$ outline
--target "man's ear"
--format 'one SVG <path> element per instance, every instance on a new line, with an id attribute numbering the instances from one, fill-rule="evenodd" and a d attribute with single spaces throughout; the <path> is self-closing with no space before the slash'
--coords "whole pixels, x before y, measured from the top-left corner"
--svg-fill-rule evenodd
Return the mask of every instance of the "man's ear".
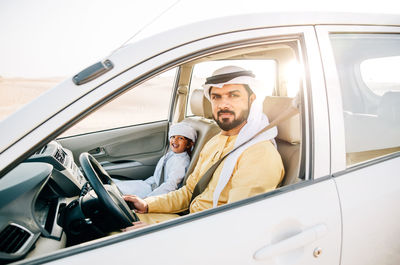
<path id="1" fill-rule="evenodd" d="M 253 93 L 252 93 L 249 98 L 250 106 L 256 98 L 256 95 Z"/>

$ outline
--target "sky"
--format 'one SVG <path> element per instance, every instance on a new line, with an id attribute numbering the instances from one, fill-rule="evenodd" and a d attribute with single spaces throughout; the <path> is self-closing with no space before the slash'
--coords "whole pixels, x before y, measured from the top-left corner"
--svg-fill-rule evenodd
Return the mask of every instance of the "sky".
<path id="1" fill-rule="evenodd" d="M 332 11 L 394 13 L 400 14 L 400 5 L 397 0 L 382 0 L 371 3 L 363 0 L 336 0 L 332 1 L 314 0 L 277 0 L 273 1 L 263 0 L 162 0 L 51 0 L 0 0 L 0 77 L 22 77 L 31 78 L 64 77 L 75 74 L 84 68 L 100 60 L 122 45 L 135 35 L 131 42 L 152 34 L 181 25 L 205 19 L 229 15 L 275 10 L 280 11 Z"/>

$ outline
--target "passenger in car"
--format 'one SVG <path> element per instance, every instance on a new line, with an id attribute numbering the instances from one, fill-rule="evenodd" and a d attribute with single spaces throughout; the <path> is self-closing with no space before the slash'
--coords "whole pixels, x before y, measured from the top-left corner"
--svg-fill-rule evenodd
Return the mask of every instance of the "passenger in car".
<path id="1" fill-rule="evenodd" d="M 233 202 L 275 189 L 283 179 L 284 171 L 282 160 L 275 146 L 274 138 L 277 134 L 276 126 L 253 138 L 254 135 L 269 124 L 268 118 L 262 113 L 263 90 L 259 90 L 255 83 L 254 74 L 240 67 L 234 66 L 227 66 L 217 70 L 208 78 L 203 86 L 205 97 L 210 100 L 214 119 L 222 130 L 207 143 L 202 150 L 197 164 L 193 172 L 188 178 L 186 183 L 182 188 L 164 195 L 141 199 L 137 196 L 125 195 L 124 199 L 134 207 L 141 221 L 126 230 L 136 229 L 135 227 L 142 227 L 144 223 L 151 224 L 178 217 L 177 213 L 187 210 L 191 213 L 197 212 Z M 248 140 L 248 142 L 230 154 L 215 170 L 205 189 L 201 191 L 197 197 L 192 198 L 195 186 L 210 167 L 231 150 Z"/>
<path id="2" fill-rule="evenodd" d="M 169 142 L 170 150 L 165 155 L 161 157 L 157 164 L 153 175 L 145 180 L 128 180 L 124 181 L 113 179 L 116 184 L 123 194 L 133 194 L 141 198 L 145 198 L 149 196 L 154 196 L 164 194 L 176 190 L 183 179 L 190 163 L 190 154 L 196 140 L 197 134 L 195 130 L 188 124 L 184 122 L 172 125 L 169 131 Z"/>

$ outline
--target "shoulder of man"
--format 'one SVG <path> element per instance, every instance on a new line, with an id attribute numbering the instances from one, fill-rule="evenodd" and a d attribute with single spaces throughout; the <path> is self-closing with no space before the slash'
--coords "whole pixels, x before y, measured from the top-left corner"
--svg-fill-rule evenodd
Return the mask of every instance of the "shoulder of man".
<path id="1" fill-rule="evenodd" d="M 222 133 L 219 133 L 215 135 L 205 143 L 201 151 L 202 152 L 210 148 L 214 147 L 216 143 L 217 143 L 219 138 L 221 134 Z"/>
<path id="2" fill-rule="evenodd" d="M 252 155 L 256 156 L 257 157 L 267 157 L 270 159 L 276 159 L 281 160 L 280 154 L 279 153 L 274 144 L 269 140 L 265 140 L 254 144 L 245 149 L 239 158 L 239 159 L 245 156 Z"/>

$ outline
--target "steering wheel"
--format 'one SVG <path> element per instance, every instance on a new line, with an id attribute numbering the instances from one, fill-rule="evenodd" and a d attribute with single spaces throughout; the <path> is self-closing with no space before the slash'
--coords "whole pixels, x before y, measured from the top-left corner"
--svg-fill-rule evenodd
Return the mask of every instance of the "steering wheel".
<path id="1" fill-rule="evenodd" d="M 138 217 L 129 207 L 125 201 L 122 197 L 122 193 L 118 188 L 109 175 L 100 164 L 93 156 L 86 152 L 85 152 L 80 155 L 79 160 L 83 170 L 88 180 L 94 191 L 97 195 L 100 202 L 110 213 L 115 218 L 115 222 L 119 224 L 121 228 L 132 226 L 132 222 L 140 221 Z"/>

